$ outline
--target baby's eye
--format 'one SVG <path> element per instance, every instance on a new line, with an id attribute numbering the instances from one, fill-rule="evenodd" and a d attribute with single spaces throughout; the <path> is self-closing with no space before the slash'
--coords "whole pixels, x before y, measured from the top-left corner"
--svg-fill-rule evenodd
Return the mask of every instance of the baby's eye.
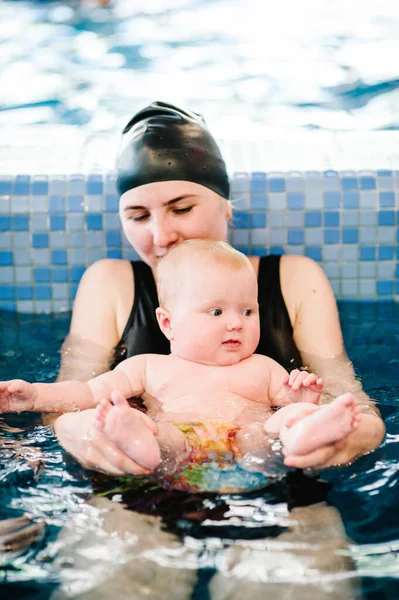
<path id="1" fill-rule="evenodd" d="M 246 309 L 243 311 L 243 315 L 249 317 L 252 313 L 252 309 Z"/>
<path id="2" fill-rule="evenodd" d="M 213 316 L 217 317 L 222 315 L 222 310 L 220 309 L 213 309 L 208 312 Z"/>

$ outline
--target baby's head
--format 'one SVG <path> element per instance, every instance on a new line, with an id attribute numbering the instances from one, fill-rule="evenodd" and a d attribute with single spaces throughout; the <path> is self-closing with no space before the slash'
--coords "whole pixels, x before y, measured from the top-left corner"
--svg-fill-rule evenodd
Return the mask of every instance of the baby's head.
<path id="1" fill-rule="evenodd" d="M 157 310 L 157 317 L 161 330 L 171 342 L 171 352 L 191 361 L 214 365 L 228 365 L 237 363 L 253 354 L 259 341 L 259 321 L 257 297 L 257 282 L 255 273 L 247 257 L 224 242 L 197 239 L 184 241 L 171 249 L 159 264 L 157 271 L 157 284 L 160 306 Z"/>

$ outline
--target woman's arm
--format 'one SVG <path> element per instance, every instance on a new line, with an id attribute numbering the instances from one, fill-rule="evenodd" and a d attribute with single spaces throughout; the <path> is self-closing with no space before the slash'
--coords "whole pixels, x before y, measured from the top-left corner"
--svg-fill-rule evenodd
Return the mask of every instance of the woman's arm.
<path id="1" fill-rule="evenodd" d="M 128 261 L 107 259 L 99 261 L 91 265 L 85 272 L 81 280 L 74 303 L 70 331 L 61 349 L 61 365 L 57 380 L 61 381 L 73 379 L 82 381 L 86 381 L 108 370 L 114 358 L 114 349 L 120 340 L 132 307 L 134 298 L 134 279 L 131 265 Z"/>
<path id="2" fill-rule="evenodd" d="M 281 260 L 280 274 L 282 291 L 293 327 L 293 336 L 302 358 L 304 366 L 324 379 L 325 384 L 324 393 L 329 394 L 332 398 L 348 390 L 353 393 L 361 406 L 363 414 L 359 428 L 344 441 L 301 458 L 292 466 L 305 467 L 316 466 L 320 467 L 351 462 L 360 455 L 372 450 L 380 444 L 385 434 L 385 428 L 375 404 L 362 389 L 361 384 L 355 377 L 353 367 L 346 354 L 335 298 L 327 278 L 320 266 L 310 259 L 296 256 L 283 256 Z"/>

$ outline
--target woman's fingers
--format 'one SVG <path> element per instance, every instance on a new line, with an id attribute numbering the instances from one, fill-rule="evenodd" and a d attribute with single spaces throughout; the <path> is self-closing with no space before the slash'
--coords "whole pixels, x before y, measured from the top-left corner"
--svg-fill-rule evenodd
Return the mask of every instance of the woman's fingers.
<path id="1" fill-rule="evenodd" d="M 112 474 L 121 475 L 125 474 L 140 475 L 149 475 L 151 471 L 141 466 L 127 455 L 102 431 L 94 427 L 88 433 L 85 440 L 86 446 L 82 460 L 86 468 L 94 469 L 108 472 Z"/>

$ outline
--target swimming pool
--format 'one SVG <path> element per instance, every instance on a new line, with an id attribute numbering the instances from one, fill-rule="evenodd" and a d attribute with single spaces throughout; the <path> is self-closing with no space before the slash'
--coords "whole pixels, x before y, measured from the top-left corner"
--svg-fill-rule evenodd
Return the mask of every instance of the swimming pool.
<path id="1" fill-rule="evenodd" d="M 33 522 L 45 522 L 45 527 L 26 548 L 21 545 L 0 554 L 2 597 L 46 599 L 51 598 L 168 597 L 204 599 L 242 597 L 244 591 L 251 597 L 321 598 L 364 598 L 373 600 L 397 597 L 399 542 L 398 520 L 399 390 L 398 352 L 399 346 L 399 305 L 390 303 L 361 303 L 341 302 L 339 307 L 347 349 L 367 392 L 378 401 L 387 426 L 387 437 L 382 447 L 348 467 L 323 472 L 323 484 L 309 474 L 305 480 L 296 473 L 259 491 L 244 495 L 207 495 L 161 494 L 149 484 L 136 489 L 125 480 L 118 482 L 84 471 L 60 449 L 48 428 L 42 427 L 35 416 L 19 415 L 0 417 L 2 441 L 0 465 L 0 514 L 3 519 L 29 513 Z M 0 378 L 23 377 L 48 381 L 54 378 L 58 363 L 58 349 L 68 329 L 70 313 L 47 315 L 20 315 L 3 311 L 0 323 Z M 338 509 L 349 540 L 344 535 L 338 513 L 321 503 L 325 498 Z M 293 511 L 287 513 L 287 501 Z M 135 510 L 124 510 L 124 505 Z"/>

